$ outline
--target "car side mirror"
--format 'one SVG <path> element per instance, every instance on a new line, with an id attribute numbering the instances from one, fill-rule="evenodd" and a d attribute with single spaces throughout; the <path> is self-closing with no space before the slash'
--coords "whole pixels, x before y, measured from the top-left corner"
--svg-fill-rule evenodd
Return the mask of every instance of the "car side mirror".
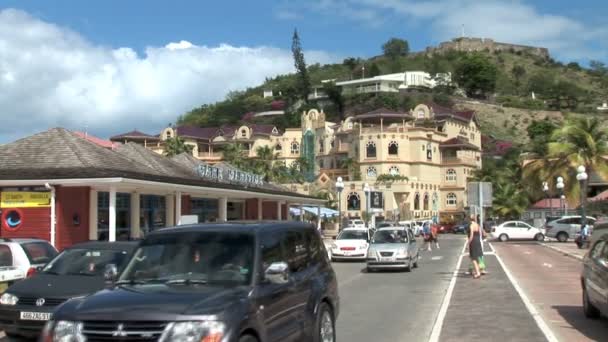
<path id="1" fill-rule="evenodd" d="M 274 262 L 265 270 L 264 274 L 265 280 L 273 284 L 284 284 L 288 282 L 289 278 L 288 264 L 285 262 Z"/>
<path id="2" fill-rule="evenodd" d="M 106 282 L 114 282 L 116 279 L 118 275 L 118 270 L 116 265 L 114 264 L 107 264 L 105 267 L 104 274 L 104 278 Z"/>

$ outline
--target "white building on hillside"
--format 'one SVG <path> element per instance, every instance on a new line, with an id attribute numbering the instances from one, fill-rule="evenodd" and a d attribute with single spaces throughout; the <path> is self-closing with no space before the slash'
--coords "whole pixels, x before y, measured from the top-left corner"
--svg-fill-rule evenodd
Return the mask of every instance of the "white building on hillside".
<path id="1" fill-rule="evenodd" d="M 368 78 L 337 82 L 336 85 L 342 87 L 343 94 L 366 93 L 389 92 L 399 92 L 400 90 L 415 89 L 431 89 L 439 85 L 447 85 L 451 83 L 451 73 L 441 73 L 434 76 L 424 71 L 408 71 L 406 72 L 382 75 Z"/>

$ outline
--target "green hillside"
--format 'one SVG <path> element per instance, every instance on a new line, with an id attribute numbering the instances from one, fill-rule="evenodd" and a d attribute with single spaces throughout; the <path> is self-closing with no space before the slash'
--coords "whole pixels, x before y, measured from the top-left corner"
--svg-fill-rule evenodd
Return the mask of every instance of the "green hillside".
<path id="1" fill-rule="evenodd" d="M 596 109 L 608 96 L 608 69 L 600 62 L 591 62 L 591 68 L 583 68 L 575 63 L 565 64 L 522 52 L 485 52 L 467 53 L 452 51 L 428 56 L 421 53 L 388 57 L 380 56 L 368 59 L 348 58 L 341 63 L 324 65 L 314 64 L 307 67 L 311 86 L 321 85 L 321 80 L 334 79 L 338 81 L 406 71 L 425 71 L 430 73 L 453 72 L 453 80 L 458 79 L 459 68 L 472 54 L 488 62 L 496 71 L 493 77 L 493 90 L 486 93 L 479 99 L 466 98 L 457 87 L 443 87 L 428 93 L 404 94 L 362 94 L 341 97 L 343 115 L 355 114 L 381 106 L 401 110 L 408 110 L 417 103 L 431 100 L 443 105 L 456 104 L 474 109 L 478 112 L 484 131 L 500 137 L 524 143 L 525 139 L 525 129 L 532 120 L 548 117 L 558 121 L 567 113 L 598 114 Z M 232 92 L 222 101 L 212 104 L 206 104 L 180 116 L 179 122 L 207 126 L 239 122 L 245 113 L 285 108 L 287 114 L 272 122 L 281 127 L 298 126 L 301 111 L 310 107 L 319 107 L 318 103 L 298 100 L 297 74 L 289 74 L 267 79 L 262 85 L 237 92 Z M 324 103 L 324 108 L 329 120 L 339 120 L 341 113 L 335 99 L 331 104 Z M 273 90 L 274 98 L 263 99 L 263 90 Z M 532 99 L 533 91 L 537 99 Z M 474 103 L 470 100 L 481 100 Z"/>

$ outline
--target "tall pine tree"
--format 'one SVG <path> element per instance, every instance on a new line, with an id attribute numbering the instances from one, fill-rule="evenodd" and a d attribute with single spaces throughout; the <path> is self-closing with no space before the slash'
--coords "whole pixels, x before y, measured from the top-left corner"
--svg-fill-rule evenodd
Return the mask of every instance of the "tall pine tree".
<path id="1" fill-rule="evenodd" d="M 296 91 L 301 100 L 308 101 L 308 96 L 311 91 L 311 84 L 309 76 L 307 70 L 306 64 L 302 50 L 300 40 L 297 30 L 295 28 L 292 41 L 292 50 L 297 76 Z"/>

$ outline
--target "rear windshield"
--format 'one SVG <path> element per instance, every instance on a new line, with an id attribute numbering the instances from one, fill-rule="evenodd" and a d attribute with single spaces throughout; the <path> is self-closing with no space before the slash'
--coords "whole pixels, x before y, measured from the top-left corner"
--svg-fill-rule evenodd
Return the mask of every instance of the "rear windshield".
<path id="1" fill-rule="evenodd" d="M 24 243 L 21 245 L 29 260 L 31 264 L 46 264 L 55 257 L 58 253 L 50 244 L 42 242 L 32 242 L 28 243 Z"/>
<path id="2" fill-rule="evenodd" d="M 5 245 L 0 245 L 0 266 L 12 266 L 13 261 L 12 254 L 12 253 L 9 246 Z"/>
<path id="3" fill-rule="evenodd" d="M 408 238 L 406 230 L 380 230 L 375 233 L 372 239 L 372 243 L 408 243 Z"/>
<path id="4" fill-rule="evenodd" d="M 76 248 L 64 251 L 44 268 L 43 272 L 60 275 L 79 275 L 102 276 L 107 264 L 115 264 L 120 272 L 128 258 L 129 252 L 125 250 L 89 249 L 82 249 Z"/>
<path id="5" fill-rule="evenodd" d="M 341 232 L 337 239 L 342 240 L 366 240 L 368 239 L 368 235 L 366 231 L 348 231 L 346 230 Z"/>

